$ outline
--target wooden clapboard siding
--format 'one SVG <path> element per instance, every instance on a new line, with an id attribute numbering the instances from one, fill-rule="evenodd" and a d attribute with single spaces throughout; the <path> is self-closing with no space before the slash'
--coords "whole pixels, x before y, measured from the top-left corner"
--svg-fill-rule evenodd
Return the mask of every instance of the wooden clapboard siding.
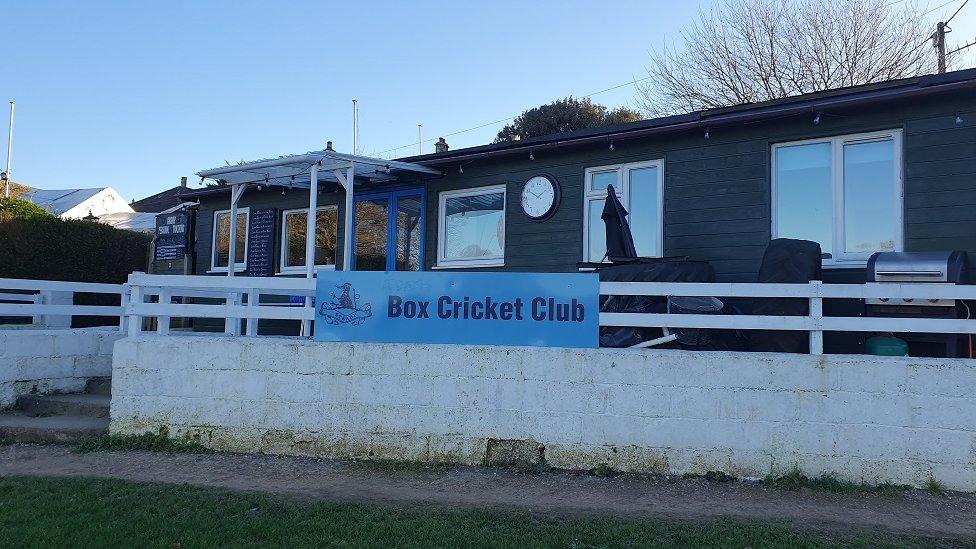
<path id="1" fill-rule="evenodd" d="M 774 143 L 891 129 L 903 130 L 903 148 L 905 244 L 908 251 L 965 249 L 976 262 L 976 100 L 969 91 L 944 94 L 938 97 L 826 111 L 816 125 L 813 112 L 768 121 L 710 128 L 708 140 L 697 130 L 615 141 L 613 150 L 605 143 L 535 151 L 530 161 L 528 152 L 437 166 L 445 172 L 441 177 L 406 178 L 398 183 L 403 187 L 427 186 L 425 268 L 436 266 L 439 192 L 502 184 L 507 188 L 505 266 L 478 270 L 573 272 L 582 258 L 583 186 L 585 169 L 589 167 L 663 159 L 664 181 L 664 253 L 711 261 L 720 281 L 754 281 L 763 252 L 771 236 L 770 148 Z M 519 205 L 521 184 L 538 173 L 553 175 L 562 185 L 562 201 L 554 216 L 541 224 L 525 218 Z M 201 199 L 197 228 L 198 272 L 209 270 L 213 209 L 227 209 L 228 196 Z M 240 206 L 298 208 L 307 206 L 307 193 L 289 190 L 284 198 L 274 190 L 245 193 Z M 342 194 L 337 190 L 320 195 L 320 204 L 340 203 L 340 250 L 342 245 Z M 863 271 L 847 269 L 824 278 L 851 281 L 863 280 Z"/>

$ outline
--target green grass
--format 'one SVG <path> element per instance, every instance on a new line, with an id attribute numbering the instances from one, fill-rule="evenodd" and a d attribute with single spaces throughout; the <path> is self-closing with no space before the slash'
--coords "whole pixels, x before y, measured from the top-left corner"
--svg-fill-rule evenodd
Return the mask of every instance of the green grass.
<path id="1" fill-rule="evenodd" d="M 105 435 L 88 439 L 83 442 L 78 446 L 77 451 L 81 453 L 104 451 L 130 451 L 134 450 L 179 453 L 212 453 L 214 451 L 194 441 L 170 438 L 162 434 L 147 433 L 140 435 Z"/>
<path id="2" fill-rule="evenodd" d="M 849 494 L 856 493 L 877 493 L 887 495 L 898 495 L 911 490 L 911 486 L 886 482 L 881 484 L 875 485 L 864 483 L 856 483 L 840 480 L 829 474 L 822 475 L 818 477 L 810 478 L 803 474 L 798 469 L 794 469 L 788 473 L 780 476 L 770 474 L 764 480 L 765 485 L 788 490 L 799 490 L 805 488 L 820 491 Z"/>
<path id="3" fill-rule="evenodd" d="M 936 479 L 930 475 L 925 484 L 925 489 L 932 493 L 937 494 L 943 494 L 946 490 L 943 484 Z"/>
<path id="4" fill-rule="evenodd" d="M 436 510 L 416 505 L 404 510 L 371 505 L 318 503 L 181 485 L 138 484 L 112 480 L 9 477 L 0 479 L 0 547 L 185 547 L 299 547 L 322 546 L 361 547 L 606 547 L 819 547 L 934 546 L 936 540 L 900 537 L 872 532 L 855 537 L 838 537 L 819 531 L 793 532 L 777 525 L 730 522 L 637 521 L 602 518 L 559 519 L 538 517 L 525 512 L 506 514 L 497 512 Z"/>

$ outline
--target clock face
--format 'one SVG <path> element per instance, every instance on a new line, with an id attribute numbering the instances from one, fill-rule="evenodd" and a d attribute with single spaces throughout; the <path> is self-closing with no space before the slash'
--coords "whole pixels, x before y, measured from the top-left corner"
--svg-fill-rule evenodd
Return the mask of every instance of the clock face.
<path id="1" fill-rule="evenodd" d="M 536 220 L 544 219 L 555 210 L 558 200 L 558 187 L 554 180 L 541 175 L 530 178 L 523 186 L 521 197 L 521 203 L 524 213 L 530 218 Z"/>

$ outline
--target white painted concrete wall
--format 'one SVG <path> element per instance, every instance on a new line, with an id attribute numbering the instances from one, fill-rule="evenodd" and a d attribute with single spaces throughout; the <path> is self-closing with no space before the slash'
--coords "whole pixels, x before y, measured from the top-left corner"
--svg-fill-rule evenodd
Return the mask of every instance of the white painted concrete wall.
<path id="1" fill-rule="evenodd" d="M 111 431 L 131 434 L 165 429 L 174 436 L 192 436 L 218 449 L 374 459 L 399 459 L 485 463 L 490 439 L 520 440 L 522 452 L 542 451 L 549 466 L 582 469 L 605 465 L 620 470 L 681 474 L 721 470 L 744 478 L 798 469 L 809 475 L 830 473 L 851 481 L 923 484 L 930 475 L 952 489 L 976 490 L 976 361 L 965 360 L 604 349 L 598 350 L 374 344 L 328 344 L 282 338 L 148 337 L 121 340 L 115 347 Z"/>
<path id="2" fill-rule="evenodd" d="M 56 329 L 0 328 L 0 409 L 12 406 L 19 395 L 34 393 L 74 392 L 84 390 L 87 379 L 110 376 L 112 368 L 112 354 L 114 342 L 124 336 L 116 327 L 106 328 Z"/>

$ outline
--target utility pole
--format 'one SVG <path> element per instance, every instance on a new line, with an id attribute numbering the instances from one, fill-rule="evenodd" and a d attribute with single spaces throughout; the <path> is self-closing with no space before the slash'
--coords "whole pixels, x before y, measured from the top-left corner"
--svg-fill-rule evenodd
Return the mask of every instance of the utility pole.
<path id="1" fill-rule="evenodd" d="M 946 59 L 945 38 L 947 26 L 945 22 L 938 22 L 935 31 L 932 36 L 933 44 L 937 51 L 938 65 L 938 73 L 942 74 L 946 72 Z"/>
<path id="2" fill-rule="evenodd" d="M 358 101 L 355 99 L 352 100 L 353 106 L 353 155 L 359 155 L 359 137 L 358 114 Z"/>
<path id="3" fill-rule="evenodd" d="M 423 156 L 423 149 L 422 128 L 422 124 L 418 124 L 418 144 L 419 154 Z"/>
<path id="4" fill-rule="evenodd" d="M 10 194 L 11 166 L 12 144 L 14 119 L 15 105 L 15 101 L 10 101 L 8 136 L 7 150 L 6 167 L 4 173 L 4 182 L 5 186 L 4 193 L 4 198 L 9 198 Z"/>

